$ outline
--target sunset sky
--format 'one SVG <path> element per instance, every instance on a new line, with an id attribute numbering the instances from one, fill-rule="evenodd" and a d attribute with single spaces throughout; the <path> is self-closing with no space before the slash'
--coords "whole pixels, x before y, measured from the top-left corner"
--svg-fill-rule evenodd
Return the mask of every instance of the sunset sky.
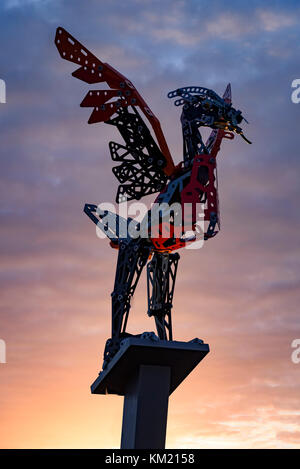
<path id="1" fill-rule="evenodd" d="M 186 341 L 198 337 L 210 344 L 211 352 L 170 398 L 166 448 L 300 448 L 300 365 L 291 361 L 291 342 L 300 337 L 300 210 L 300 176 L 299 131 L 300 105 L 291 102 L 291 82 L 300 76 L 300 6 L 298 1 L 144 0 L 2 0 L 0 6 L 0 77 L 7 85 L 7 104 L 0 104 L 1 199 L 1 292 L 0 339 L 6 340 L 7 364 L 0 364 L 0 448 L 118 448 L 120 443 L 123 397 L 90 395 L 90 386 L 100 370 L 105 341 L 110 335 L 110 296 L 113 286 L 117 252 L 111 249 L 108 242 L 97 238 L 94 226 L 82 211 L 84 204 L 114 201 L 117 188 L 108 147 L 109 140 L 122 141 L 115 128 L 103 124 L 87 125 L 90 110 L 78 106 L 91 86 L 72 77 L 74 65 L 61 59 L 54 44 L 55 30 L 61 25 L 103 61 L 107 62 L 131 80 L 159 119 L 175 162 L 182 160 L 180 111 L 167 96 L 168 91 L 185 86 L 205 86 L 221 94 L 229 81 L 232 86 L 233 106 L 242 110 L 249 123 L 244 125 L 245 134 L 254 144 L 249 146 L 239 137 L 224 142 L 218 158 L 219 191 L 222 231 L 197 251 L 182 250 L 173 307 L 174 339 Z M 144 273 L 134 299 L 128 328 L 131 333 L 154 330 L 153 320 L 146 315 L 146 285 Z"/>

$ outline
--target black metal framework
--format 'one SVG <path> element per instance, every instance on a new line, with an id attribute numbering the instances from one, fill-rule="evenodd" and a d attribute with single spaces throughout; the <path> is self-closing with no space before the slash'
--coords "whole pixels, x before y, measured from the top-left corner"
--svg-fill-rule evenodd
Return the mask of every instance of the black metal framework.
<path id="1" fill-rule="evenodd" d="M 163 340 L 172 340 L 173 336 L 172 331 L 172 322 L 171 313 L 178 263 L 180 257 L 178 253 L 158 252 L 154 252 L 152 260 L 147 264 L 147 282 L 148 304 L 148 316 L 154 316 L 158 335 L 159 338 Z"/>
<path id="2" fill-rule="evenodd" d="M 112 334 L 110 339 L 106 343 L 104 354 L 104 360 L 103 369 L 105 369 L 110 360 L 119 350 L 121 341 L 125 338 L 131 336 L 126 330 L 130 308 L 131 299 L 134 293 L 142 271 L 148 260 L 151 250 L 151 246 L 145 239 L 137 239 L 139 240 L 120 241 L 114 288 L 112 295 Z M 154 252 L 152 259 L 147 265 L 148 307 L 148 316 L 154 316 L 158 337 L 163 340 L 172 340 L 173 336 L 172 331 L 172 320 L 171 316 L 172 306 L 178 263 L 180 257 L 178 253 Z"/>
<path id="3" fill-rule="evenodd" d="M 126 219 L 107 211 L 103 212 L 94 204 L 85 204 L 84 211 L 97 226 L 113 243 L 119 247 L 114 287 L 112 294 L 112 325 L 111 338 L 107 340 L 104 352 L 104 358 L 103 369 L 105 369 L 110 360 L 119 350 L 121 341 L 125 338 L 131 336 L 126 330 L 131 304 L 131 299 L 134 293 L 144 267 L 153 253 L 152 258 L 147 267 L 148 316 L 154 316 L 158 337 L 163 340 L 173 340 L 171 312 L 178 264 L 180 256 L 176 253 L 153 251 L 153 245 L 148 238 L 141 238 L 121 237 L 121 223 L 128 223 L 132 220 Z M 115 218 L 115 226 L 113 230 L 108 226 L 108 222 Z"/>
<path id="4" fill-rule="evenodd" d="M 142 271 L 148 259 L 150 252 L 150 245 L 145 243 L 142 239 L 127 241 L 120 241 L 115 279 L 114 289 L 111 295 L 112 299 L 112 333 L 111 338 L 106 343 L 104 354 L 104 363 L 103 368 L 105 368 L 110 360 L 119 349 L 121 340 L 130 335 L 126 333 L 126 329 L 130 308 L 131 299 L 134 293 Z"/>
<path id="5" fill-rule="evenodd" d="M 212 90 L 202 87 L 185 87 L 172 91 L 168 93 L 168 98 L 181 97 L 173 102 L 177 106 L 183 106 L 182 111 L 181 119 L 183 135 L 183 151 L 185 167 L 189 167 L 192 163 L 194 158 L 197 154 L 209 154 L 209 149 L 204 143 L 201 135 L 199 131 L 199 127 L 209 127 L 213 129 L 219 129 L 232 131 L 240 135 L 247 143 L 251 143 L 244 135 L 242 130 L 239 126 L 243 119 L 247 122 L 240 111 L 233 108 L 230 101 L 221 97 Z"/>
<path id="6" fill-rule="evenodd" d="M 121 163 L 112 170 L 120 183 L 116 198 L 117 202 L 128 201 L 161 191 L 158 202 L 176 200 L 179 204 L 190 200 L 188 195 L 193 195 L 193 191 L 197 192 L 199 201 L 208 206 L 205 220 L 209 220 L 209 224 L 204 240 L 215 235 L 214 228 L 218 220 L 216 212 L 210 208 L 217 206 L 214 182 L 216 175 L 208 168 L 215 163 L 215 158 L 221 138 L 218 132 L 229 129 L 242 135 L 242 130 L 238 125 L 243 118 L 240 112 L 232 108 L 230 86 L 228 86 L 223 99 L 211 90 L 198 87 L 183 88 L 169 93 L 168 97 L 180 96 L 174 105 L 183 106 L 181 118 L 183 134 L 184 169 L 176 175 L 169 178 L 164 171 L 167 161 L 134 105 L 127 107 L 118 106 L 113 117 L 104 122 L 116 126 L 126 144 L 110 142 L 109 146 L 112 160 Z M 113 246 L 119 248 L 114 288 L 112 295 L 112 329 L 111 338 L 106 341 L 103 370 L 119 349 L 123 339 L 132 335 L 126 332 L 131 302 L 142 271 L 148 260 L 152 256 L 147 268 L 148 315 L 154 317 L 158 338 L 169 341 L 173 340 L 171 312 L 179 257 L 178 253 L 171 252 L 174 244 L 179 248 L 178 239 L 170 237 L 165 241 L 162 249 L 150 232 L 152 227 L 148 212 L 148 227 L 147 238 L 141 238 L 139 234 L 135 237 L 121 235 L 121 225 L 127 228 L 132 221 L 104 211 L 99 211 L 96 206 L 86 204 L 85 211 L 91 219 L 111 240 Z M 201 126 L 213 128 L 210 138 L 205 145 L 199 130 Z M 214 158 L 205 162 L 197 161 L 196 155 L 202 155 L 202 159 L 209 158 L 214 149 Z M 111 229 L 110 220 L 116 221 L 116 227 Z M 140 229 L 140 224 L 136 223 L 136 229 Z M 196 174 L 196 180 L 191 180 Z"/>
<path id="7" fill-rule="evenodd" d="M 116 197 L 116 202 L 129 201 L 135 199 L 139 200 L 142 197 L 160 191 L 165 186 L 168 178 L 162 169 L 166 166 L 166 160 L 141 117 L 136 108 L 132 106 L 133 112 L 129 112 L 127 108 L 119 108 L 116 117 L 105 122 L 107 123 L 116 126 L 127 145 L 123 145 L 115 142 L 110 142 L 109 145 L 112 161 L 122 162 L 119 166 L 113 167 L 112 171 L 121 184 L 119 185 Z"/>

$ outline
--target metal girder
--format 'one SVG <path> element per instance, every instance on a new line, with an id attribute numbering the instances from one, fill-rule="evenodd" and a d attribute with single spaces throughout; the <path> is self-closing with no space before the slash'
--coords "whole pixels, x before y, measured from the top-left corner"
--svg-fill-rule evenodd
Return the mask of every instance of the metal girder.
<path id="1" fill-rule="evenodd" d="M 159 338 L 163 340 L 172 340 L 173 336 L 172 331 L 172 322 L 171 313 L 178 263 L 180 257 L 178 253 L 159 252 L 155 252 L 152 259 L 147 266 L 147 281 L 148 303 L 148 316 L 154 316 L 158 335 Z"/>

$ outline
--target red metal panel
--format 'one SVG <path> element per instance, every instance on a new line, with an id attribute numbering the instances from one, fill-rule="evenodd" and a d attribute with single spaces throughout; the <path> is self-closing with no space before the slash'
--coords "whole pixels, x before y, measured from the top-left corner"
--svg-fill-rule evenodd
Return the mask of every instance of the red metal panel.
<path id="1" fill-rule="evenodd" d="M 96 57 L 78 41 L 63 28 L 59 27 L 56 32 L 55 43 L 62 58 L 81 66 L 71 75 L 90 84 L 106 82 L 110 88 L 114 88 L 118 92 L 122 92 L 122 96 L 126 97 L 128 103 L 122 102 L 122 106 L 134 105 L 139 106 L 145 116 L 149 121 L 153 129 L 160 148 L 166 159 L 167 163 L 163 170 L 169 177 L 172 174 L 175 168 L 173 160 L 159 122 L 139 93 L 131 82 L 124 76 L 108 64 L 102 62 Z M 108 120 L 118 107 L 119 104 L 114 103 L 103 109 L 99 107 L 96 111 L 94 110 L 88 123 L 94 123 Z M 97 108 L 97 99 L 94 101 L 90 99 L 90 106 Z"/>

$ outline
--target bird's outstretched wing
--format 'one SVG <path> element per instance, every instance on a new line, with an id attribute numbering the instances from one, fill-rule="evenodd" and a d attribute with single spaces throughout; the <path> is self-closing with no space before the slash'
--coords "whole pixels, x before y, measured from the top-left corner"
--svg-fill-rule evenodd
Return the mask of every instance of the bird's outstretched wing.
<path id="1" fill-rule="evenodd" d="M 130 81 L 107 63 L 103 63 L 63 28 L 58 26 L 56 33 L 55 43 L 62 58 L 77 64 L 79 68 L 72 73 L 73 76 L 90 84 L 106 82 L 110 90 L 90 90 L 81 103 L 81 107 L 94 107 L 88 123 L 104 122 L 116 126 L 124 139 L 126 145 L 110 142 L 110 151 L 113 160 L 122 163 L 112 170 L 120 182 L 117 196 L 117 203 L 126 200 L 139 199 L 144 196 L 161 190 L 168 178 L 173 172 L 175 167 L 159 121 Z M 158 143 L 153 138 L 149 129 L 138 112 L 138 107 L 150 123 Z"/>

